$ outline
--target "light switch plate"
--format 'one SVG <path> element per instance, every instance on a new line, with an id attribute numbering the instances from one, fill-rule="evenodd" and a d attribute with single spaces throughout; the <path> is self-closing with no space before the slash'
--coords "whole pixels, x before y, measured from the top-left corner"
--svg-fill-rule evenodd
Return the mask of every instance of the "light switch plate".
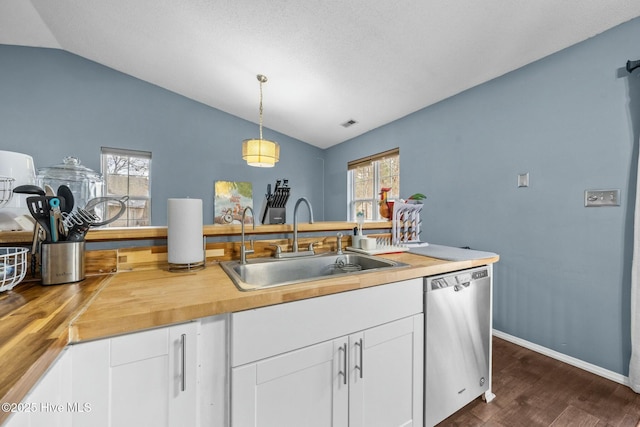
<path id="1" fill-rule="evenodd" d="M 620 189 L 614 189 L 612 190 L 585 190 L 585 207 L 593 207 L 616 206 L 620 206 Z"/>
<path id="2" fill-rule="evenodd" d="M 518 177 L 518 187 L 528 187 L 529 185 L 529 173 L 527 172 L 528 173 L 519 174 Z"/>

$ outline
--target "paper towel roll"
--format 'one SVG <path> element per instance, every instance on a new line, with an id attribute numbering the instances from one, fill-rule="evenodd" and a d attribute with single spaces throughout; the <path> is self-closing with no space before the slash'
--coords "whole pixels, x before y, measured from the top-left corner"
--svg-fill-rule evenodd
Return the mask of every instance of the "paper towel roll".
<path id="1" fill-rule="evenodd" d="M 168 262 L 172 264 L 189 264 L 204 262 L 203 236 L 203 207 L 201 199 L 179 198 L 170 198 L 168 201 L 168 212 L 167 216 L 168 220 Z"/>

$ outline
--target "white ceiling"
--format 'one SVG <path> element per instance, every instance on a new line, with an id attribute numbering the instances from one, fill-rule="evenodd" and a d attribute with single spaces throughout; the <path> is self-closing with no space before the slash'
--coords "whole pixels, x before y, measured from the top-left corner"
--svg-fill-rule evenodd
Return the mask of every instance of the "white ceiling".
<path id="1" fill-rule="evenodd" d="M 194 0 L 0 0 L 0 44 L 8 44 L 60 48 L 253 122 L 258 122 L 259 85 L 255 74 L 265 74 L 269 80 L 264 86 L 264 126 L 322 148 L 335 145 L 593 36 L 640 15 L 639 0 Z M 353 118 L 358 123 L 346 129 L 340 125 Z"/>

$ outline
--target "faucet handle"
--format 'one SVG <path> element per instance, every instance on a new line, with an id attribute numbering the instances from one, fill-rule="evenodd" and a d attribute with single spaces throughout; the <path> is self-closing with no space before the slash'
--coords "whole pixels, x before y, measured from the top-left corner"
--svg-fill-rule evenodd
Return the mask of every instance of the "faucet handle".
<path id="1" fill-rule="evenodd" d="M 269 246 L 272 246 L 276 248 L 274 255 L 275 258 L 281 258 L 282 252 L 281 246 L 277 244 L 269 244 Z"/>
<path id="2" fill-rule="evenodd" d="M 312 247 L 316 244 L 321 243 L 321 241 L 315 241 L 317 242 L 312 242 L 308 244 L 308 251 L 314 252 L 314 247 Z"/>

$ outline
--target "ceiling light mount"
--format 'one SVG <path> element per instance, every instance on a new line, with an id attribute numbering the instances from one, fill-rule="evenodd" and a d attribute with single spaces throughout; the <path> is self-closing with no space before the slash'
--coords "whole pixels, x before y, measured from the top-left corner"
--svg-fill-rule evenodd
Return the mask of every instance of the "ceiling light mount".
<path id="1" fill-rule="evenodd" d="M 259 73 L 256 77 L 260 84 L 259 117 L 259 138 L 247 139 L 242 142 L 242 158 L 246 161 L 248 165 L 256 167 L 273 167 L 279 160 L 279 154 L 280 150 L 278 142 L 263 139 L 262 125 L 263 123 L 263 96 L 262 85 L 268 81 L 267 77 Z"/>

